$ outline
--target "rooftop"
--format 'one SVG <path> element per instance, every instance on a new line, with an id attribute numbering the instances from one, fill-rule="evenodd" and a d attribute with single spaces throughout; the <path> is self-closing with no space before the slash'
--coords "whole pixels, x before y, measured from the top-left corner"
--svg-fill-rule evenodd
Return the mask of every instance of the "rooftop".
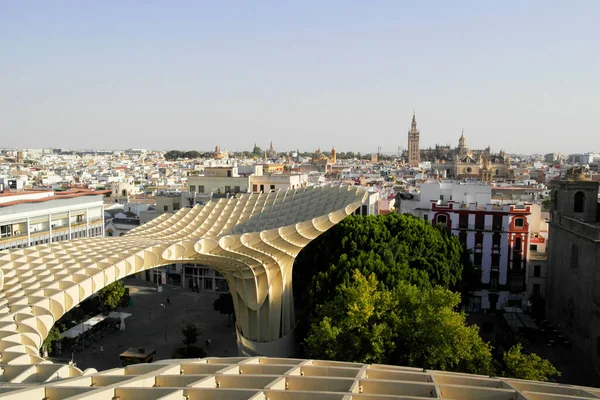
<path id="1" fill-rule="evenodd" d="M 253 357 L 211 358 L 198 359 L 161 360 L 148 364 L 139 364 L 98 372 L 87 370 L 84 375 L 66 379 L 56 380 L 57 375 L 62 378 L 68 377 L 70 367 L 53 364 L 30 366 L 6 366 L 3 377 L 11 382 L 2 387 L 2 395 L 16 399 L 71 398 L 118 399 L 122 400 L 170 398 L 206 399 L 210 398 L 291 400 L 298 399 L 324 400 L 381 399 L 420 399 L 424 398 L 509 400 L 520 399 L 587 399 L 600 397 L 600 389 L 594 388 L 447 372 L 397 366 L 300 359 Z M 38 385 L 32 386 L 34 382 L 45 382 Z"/>

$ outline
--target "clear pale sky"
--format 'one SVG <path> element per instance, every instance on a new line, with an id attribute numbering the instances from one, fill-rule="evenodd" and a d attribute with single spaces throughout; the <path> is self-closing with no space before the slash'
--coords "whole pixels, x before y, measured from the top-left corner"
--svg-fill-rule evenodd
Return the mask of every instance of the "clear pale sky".
<path id="1" fill-rule="evenodd" d="M 207 150 L 217 145 L 232 150 L 250 150 L 255 142 L 264 149 L 272 139 L 277 150 L 329 148 L 334 145 L 341 151 L 374 152 L 380 145 L 385 153 L 407 145 L 407 132 L 414 109 L 418 118 L 422 147 L 449 143 L 455 147 L 463 127 L 469 147 L 527 153 L 560 151 L 564 153 L 600 151 L 600 1 L 509 0 L 495 1 L 361 1 L 49 1 L 3 0 L 0 5 L 0 147 L 134 148 Z"/>

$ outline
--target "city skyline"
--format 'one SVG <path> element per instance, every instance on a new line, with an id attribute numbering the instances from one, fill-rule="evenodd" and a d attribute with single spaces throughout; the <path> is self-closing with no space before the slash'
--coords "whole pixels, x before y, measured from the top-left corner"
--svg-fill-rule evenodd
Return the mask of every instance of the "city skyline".
<path id="1" fill-rule="evenodd" d="M 236 151 L 251 149 L 255 142 L 263 148 L 272 140 L 277 151 L 327 149 L 335 145 L 340 151 L 375 152 L 380 145 L 385 153 L 394 153 L 400 145 L 405 150 L 412 112 L 416 112 L 422 148 L 443 144 L 456 146 L 463 128 L 469 147 L 524 154 L 558 152 L 566 154 L 598 150 L 600 143 L 597 133 L 600 117 L 593 106 L 600 102 L 600 83 L 594 78 L 600 62 L 594 51 L 600 44 L 595 21 L 600 5 L 584 1 L 569 4 L 553 1 L 486 3 L 473 2 L 416 4 L 380 1 L 373 6 L 355 2 L 246 4 L 136 3 L 77 4 L 58 2 L 53 4 L 12 2 L 5 5 L 0 20 L 0 48 L 6 62 L 0 63 L 0 127 L 6 147 L 197 149 L 224 148 Z"/>

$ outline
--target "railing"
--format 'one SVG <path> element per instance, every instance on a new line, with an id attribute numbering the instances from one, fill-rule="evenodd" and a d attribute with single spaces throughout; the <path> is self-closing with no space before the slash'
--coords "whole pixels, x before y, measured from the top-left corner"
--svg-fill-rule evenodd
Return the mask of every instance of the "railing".
<path id="1" fill-rule="evenodd" d="M 489 231 L 493 231 L 500 232 L 503 230 L 501 225 L 490 225 L 468 224 L 460 224 L 459 222 L 458 229 L 465 230 L 474 230 Z"/>
<path id="2" fill-rule="evenodd" d="M 0 238 L 0 243 L 5 243 L 22 240 L 27 238 L 27 232 L 22 232 L 16 235 L 7 236 Z M 100 218 L 98 219 L 92 220 L 88 223 L 84 222 L 71 224 L 70 228 L 77 228 L 84 227 L 89 224 L 89 226 L 102 225 L 102 219 Z M 36 238 L 50 233 L 49 229 L 45 230 L 40 230 L 29 233 L 31 238 Z M 61 233 L 68 230 L 70 226 L 62 226 L 60 227 L 52 228 L 52 234 L 54 238 L 55 233 Z"/>
<path id="3" fill-rule="evenodd" d="M 4 243 L 13 241 L 22 240 L 23 238 L 27 238 L 27 234 L 26 232 L 24 233 L 20 233 L 17 235 L 13 235 L 0 238 L 0 243 Z"/>

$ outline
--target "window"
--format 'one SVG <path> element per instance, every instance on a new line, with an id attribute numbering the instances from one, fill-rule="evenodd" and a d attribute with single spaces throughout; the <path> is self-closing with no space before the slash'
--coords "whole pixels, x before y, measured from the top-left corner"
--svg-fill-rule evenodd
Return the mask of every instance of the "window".
<path id="1" fill-rule="evenodd" d="M 474 253 L 474 259 L 473 263 L 474 267 L 481 268 L 482 264 L 482 260 L 483 254 L 481 253 Z"/>
<path id="2" fill-rule="evenodd" d="M 447 222 L 447 216 L 445 215 L 438 215 L 437 218 L 437 223 L 440 224 L 446 224 Z"/>
<path id="3" fill-rule="evenodd" d="M 529 249 L 532 251 L 537 251 L 537 244 L 530 244 Z"/>
<path id="4" fill-rule="evenodd" d="M 496 290 L 498 289 L 499 281 L 499 272 L 497 271 L 491 271 L 490 274 L 490 289 L 492 290 Z"/>
<path id="5" fill-rule="evenodd" d="M 459 234 L 459 239 L 460 243 L 464 246 L 466 246 L 467 238 L 467 232 L 465 231 L 460 231 Z"/>
<path id="6" fill-rule="evenodd" d="M 494 232 L 495 231 L 501 231 L 502 229 L 502 216 L 500 215 L 494 215 L 493 217 L 493 221 L 492 223 Z"/>
<path id="7" fill-rule="evenodd" d="M 440 195 L 440 201 L 443 201 L 444 200 L 444 196 L 442 195 Z"/>
<path id="8" fill-rule="evenodd" d="M 423 218 L 425 221 L 429 221 L 429 216 L 428 214 L 424 214 L 423 217 Z"/>
<path id="9" fill-rule="evenodd" d="M 240 193 L 241 191 L 241 187 L 239 186 L 235 186 L 234 189 L 234 193 Z"/>
<path id="10" fill-rule="evenodd" d="M 232 177 L 232 171 L 231 170 L 227 170 L 227 177 Z"/>
<path id="11" fill-rule="evenodd" d="M 514 223 L 515 227 L 524 227 L 524 219 L 522 218 L 518 218 L 516 219 L 515 219 Z"/>
<path id="12" fill-rule="evenodd" d="M 257 184 L 253 184 L 253 192 L 257 192 L 258 190 L 258 186 Z"/>
<path id="13" fill-rule="evenodd" d="M 204 193 L 205 191 L 205 189 L 203 185 L 199 185 L 201 186 L 198 186 L 198 193 Z"/>
<path id="14" fill-rule="evenodd" d="M 231 193 L 231 186 L 225 186 L 225 193 Z"/>
<path id="15" fill-rule="evenodd" d="M 539 297 L 540 295 L 541 290 L 540 288 L 540 284 L 533 284 L 533 288 L 532 293 L 534 297 Z"/>
<path id="16" fill-rule="evenodd" d="M 483 233 L 481 232 L 476 232 L 475 235 L 475 246 L 482 246 L 483 244 Z"/>
<path id="17" fill-rule="evenodd" d="M 459 228 L 462 229 L 467 229 L 468 227 L 468 219 L 469 215 L 467 214 L 460 214 L 459 219 Z"/>
<path id="18" fill-rule="evenodd" d="M 492 254 L 491 257 L 491 266 L 494 267 L 499 267 L 500 265 L 500 254 Z"/>
<path id="19" fill-rule="evenodd" d="M 275 185 L 270 185 L 270 190 L 275 190 Z"/>
<path id="20" fill-rule="evenodd" d="M 191 185 L 189 186 L 189 190 L 191 193 L 195 193 L 196 189 L 196 186 L 195 185 Z"/>
<path id="21" fill-rule="evenodd" d="M 541 265 L 534 265 L 534 277 L 541 277 Z"/>
<path id="22" fill-rule="evenodd" d="M 578 265 L 578 258 L 579 254 L 578 253 L 578 249 L 577 245 L 573 244 L 571 247 L 570 266 L 571 269 L 577 269 Z"/>
<path id="23" fill-rule="evenodd" d="M 475 229 L 478 230 L 483 230 L 485 226 L 485 215 L 481 214 L 477 214 L 475 218 Z"/>
<path id="24" fill-rule="evenodd" d="M 0 227 L 0 237 L 11 236 L 12 236 L 12 225 L 6 225 Z"/>
<path id="25" fill-rule="evenodd" d="M 163 209 L 166 213 L 168 211 L 168 207 L 166 204 L 164 207 L 163 205 Z"/>
<path id="26" fill-rule="evenodd" d="M 579 191 L 575 194 L 574 199 L 574 207 L 573 211 L 577 213 L 582 213 L 584 210 L 585 199 L 585 195 L 583 192 Z"/>
<path id="27" fill-rule="evenodd" d="M 260 192 L 264 192 L 264 186 L 262 183 L 260 186 Z"/>
<path id="28" fill-rule="evenodd" d="M 500 247 L 501 243 L 501 234 L 499 233 L 495 233 L 493 234 L 492 243 L 493 247 Z"/>
<path id="29" fill-rule="evenodd" d="M 521 251 L 522 243 L 522 239 L 520 238 L 516 238 L 515 243 L 514 251 Z"/>

